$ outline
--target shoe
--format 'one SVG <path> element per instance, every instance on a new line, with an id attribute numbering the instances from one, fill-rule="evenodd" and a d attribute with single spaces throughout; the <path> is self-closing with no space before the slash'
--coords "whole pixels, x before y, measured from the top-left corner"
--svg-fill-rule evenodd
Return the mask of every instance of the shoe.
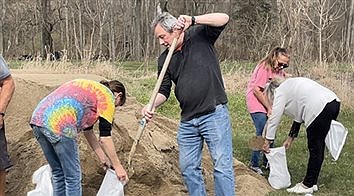
<path id="1" fill-rule="evenodd" d="M 314 190 L 314 186 L 310 188 L 306 187 L 301 181 L 301 183 L 297 183 L 294 187 L 286 189 L 288 190 L 286 191 L 290 193 L 294 193 L 303 194 L 310 193 L 312 194 Z M 316 186 L 317 188 L 317 185 Z"/>
<path id="2" fill-rule="evenodd" d="M 250 170 L 251 169 L 256 172 L 256 173 L 260 175 L 264 175 L 264 174 L 260 167 L 256 167 L 250 166 Z"/>
<path id="3" fill-rule="evenodd" d="M 312 188 L 314 192 L 318 191 L 318 186 L 317 185 L 313 185 L 313 187 Z"/>
<path id="4" fill-rule="evenodd" d="M 270 169 L 269 162 L 265 163 L 263 163 L 262 168 L 267 171 L 271 170 Z"/>

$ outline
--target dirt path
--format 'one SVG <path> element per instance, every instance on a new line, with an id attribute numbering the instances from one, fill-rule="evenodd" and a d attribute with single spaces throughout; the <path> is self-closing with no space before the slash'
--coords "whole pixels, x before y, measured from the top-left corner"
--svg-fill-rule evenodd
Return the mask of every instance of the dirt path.
<path id="1" fill-rule="evenodd" d="M 31 179 L 33 172 L 41 166 L 46 164 L 43 154 L 32 135 L 28 122 L 33 110 L 41 98 L 42 98 L 57 86 L 66 81 L 77 78 L 84 78 L 98 81 L 104 78 L 96 75 L 68 74 L 34 74 L 22 73 L 18 70 L 13 73 L 16 83 L 16 91 L 7 112 L 6 120 L 7 130 L 7 135 L 10 153 L 14 166 L 9 172 L 7 180 L 7 196 L 11 196 L 26 195 L 26 193 L 34 188 Z M 165 195 L 187 195 L 178 168 L 178 153 L 176 139 L 177 122 L 166 118 L 162 116 L 156 116 L 155 120 L 146 127 L 144 136 L 139 144 L 133 161 L 134 169 L 134 174 L 125 188 L 125 195 L 142 195 L 146 196 Z M 125 164 L 138 127 L 138 119 L 136 113 L 141 110 L 141 105 L 132 97 L 128 97 L 126 105 L 118 109 L 116 113 L 115 120 L 117 127 L 113 133 L 113 137 L 119 156 Z M 83 138 L 80 138 L 80 154 L 83 173 L 83 195 L 88 196 L 95 196 L 103 178 L 104 172 L 99 166 L 95 156 Z M 271 190 L 268 184 L 264 178 L 253 173 L 242 163 L 235 159 L 234 164 L 237 185 L 236 187 L 238 195 L 264 195 Z M 213 196 L 213 187 L 212 166 L 208 155 L 204 152 L 203 169 L 208 193 Z"/>

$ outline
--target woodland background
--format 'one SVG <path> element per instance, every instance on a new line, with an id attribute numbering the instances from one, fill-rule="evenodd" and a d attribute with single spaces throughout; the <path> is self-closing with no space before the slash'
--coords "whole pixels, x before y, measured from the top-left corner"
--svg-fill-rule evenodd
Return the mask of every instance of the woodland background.
<path id="1" fill-rule="evenodd" d="M 155 40 L 150 25 L 156 14 L 156 7 L 160 3 L 163 11 L 168 11 L 177 17 L 181 14 L 194 15 L 213 12 L 224 12 L 230 15 L 230 21 L 228 26 L 217 43 L 218 50 L 221 60 L 244 60 L 251 61 L 260 60 L 273 46 L 283 46 L 290 50 L 292 61 L 298 64 L 309 62 L 324 63 L 354 63 L 354 0 L 209 0 L 67 0 L 0 0 L 0 54 L 10 59 L 53 59 L 76 60 L 145 61 L 154 60 L 162 50 Z"/>

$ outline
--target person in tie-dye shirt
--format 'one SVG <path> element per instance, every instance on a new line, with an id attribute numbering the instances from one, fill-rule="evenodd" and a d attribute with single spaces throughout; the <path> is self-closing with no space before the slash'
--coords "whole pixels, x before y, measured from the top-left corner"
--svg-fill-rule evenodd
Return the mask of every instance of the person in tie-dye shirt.
<path id="1" fill-rule="evenodd" d="M 128 176 L 125 170 L 121 164 L 116 153 L 113 141 L 111 137 L 111 133 L 114 113 L 117 106 L 122 106 L 125 102 L 126 97 L 125 88 L 123 84 L 116 80 L 99 82 L 82 79 L 76 79 L 63 84 L 43 99 L 40 102 L 34 111 L 30 123 L 34 134 L 43 151 L 46 158 L 52 170 L 54 195 L 78 196 L 82 196 L 81 179 L 81 173 L 78 147 L 76 138 L 80 131 L 83 131 L 85 137 L 92 148 L 98 157 L 103 167 L 108 168 L 112 167 L 116 172 L 118 179 L 122 181 L 128 181 Z M 98 121 L 100 141 L 98 141 L 93 131 L 93 125 Z"/>

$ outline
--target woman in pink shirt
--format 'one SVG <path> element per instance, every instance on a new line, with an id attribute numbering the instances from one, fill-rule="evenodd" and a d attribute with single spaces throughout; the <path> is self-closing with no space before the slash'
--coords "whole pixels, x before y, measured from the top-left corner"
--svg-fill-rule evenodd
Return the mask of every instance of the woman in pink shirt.
<path id="1" fill-rule="evenodd" d="M 246 95 L 246 100 L 247 108 L 251 116 L 256 129 L 256 136 L 261 136 L 268 117 L 267 117 L 271 112 L 271 105 L 267 102 L 263 93 L 264 88 L 267 82 L 269 82 L 274 76 L 281 77 L 285 77 L 286 73 L 282 70 L 288 66 L 290 57 L 288 53 L 287 49 L 280 47 L 274 47 L 267 56 L 260 61 L 254 70 L 252 74 L 251 79 L 248 84 Z M 250 168 L 259 174 L 264 175 L 259 165 L 260 153 L 262 152 L 259 150 L 253 150 L 252 152 Z M 267 165 L 267 161 L 265 157 L 263 157 L 263 165 L 266 166 Z"/>

